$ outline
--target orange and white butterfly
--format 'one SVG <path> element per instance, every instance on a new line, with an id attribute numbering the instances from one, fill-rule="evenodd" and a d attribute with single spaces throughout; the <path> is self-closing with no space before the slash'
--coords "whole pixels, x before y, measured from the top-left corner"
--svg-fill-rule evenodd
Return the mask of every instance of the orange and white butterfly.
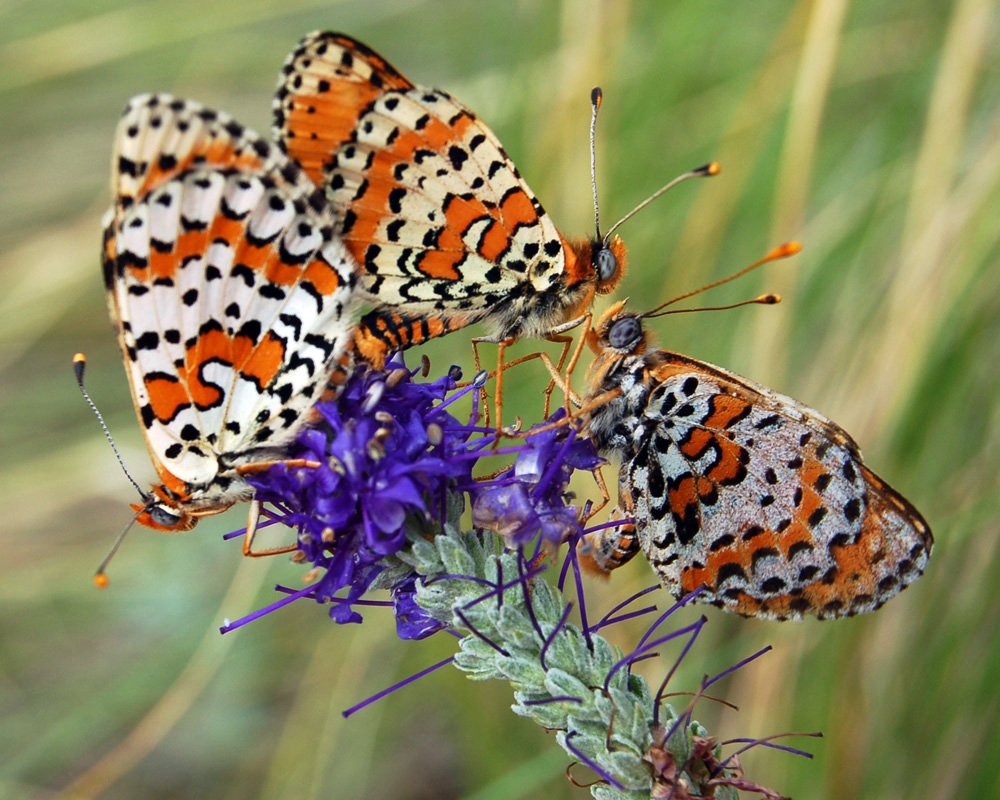
<path id="1" fill-rule="evenodd" d="M 471 111 L 442 90 L 417 87 L 370 48 L 343 33 L 319 32 L 306 36 L 287 59 L 274 102 L 274 139 L 317 185 L 325 186 L 338 220 L 337 232 L 362 268 L 360 285 L 375 308 L 361 319 L 356 339 L 359 354 L 379 367 L 389 353 L 482 321 L 494 342 L 547 335 L 581 316 L 596 294 L 607 294 L 618 285 L 625 267 L 625 246 L 617 236 L 567 241 L 557 229 L 491 130 Z"/>
<path id="2" fill-rule="evenodd" d="M 796 401 L 711 364 L 651 346 L 640 315 L 626 313 L 623 302 L 611 306 L 588 336 L 597 356 L 590 370 L 590 391 L 584 402 L 589 432 L 599 450 L 620 456 L 618 516 L 624 524 L 592 533 L 581 551 L 586 565 L 601 573 L 614 569 L 642 550 L 667 590 L 679 597 L 703 587 L 696 599 L 746 616 L 790 620 L 807 614 L 830 619 L 875 610 L 923 574 L 934 542 L 927 523 L 912 505 L 864 465 L 857 443 L 835 423 Z"/>
<path id="3" fill-rule="evenodd" d="M 117 332 L 134 404 L 152 461 L 161 481 L 136 509 L 139 523 L 163 531 L 189 530 L 203 516 L 218 513 L 253 494 L 242 475 L 282 455 L 331 381 L 342 380 L 349 370 L 356 264 L 334 233 L 333 215 L 323 194 L 281 151 L 225 114 L 164 94 L 136 96 L 127 106 L 115 133 L 112 173 L 113 204 L 105 218 L 103 262 L 110 315 Z"/>

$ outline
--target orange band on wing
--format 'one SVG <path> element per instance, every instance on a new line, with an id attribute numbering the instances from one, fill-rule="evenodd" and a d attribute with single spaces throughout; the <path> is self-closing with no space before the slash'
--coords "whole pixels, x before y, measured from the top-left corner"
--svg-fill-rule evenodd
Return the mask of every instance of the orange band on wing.
<path id="1" fill-rule="evenodd" d="M 303 280 L 308 281 L 321 294 L 325 296 L 332 295 L 341 285 L 340 275 L 331 265 L 321 258 L 316 258 L 307 265 L 303 274 Z"/>
<path id="2" fill-rule="evenodd" d="M 173 419 L 180 410 L 189 406 L 191 401 L 186 387 L 182 381 L 176 381 L 163 378 L 146 379 L 144 382 L 148 393 L 150 406 L 156 418 L 161 421 L 165 422 Z"/>
<path id="3" fill-rule="evenodd" d="M 206 228 L 205 230 L 196 230 L 181 234 L 178 238 L 174 250 L 174 257 L 179 263 L 192 256 L 203 256 L 210 242 L 209 232 Z"/>
<path id="4" fill-rule="evenodd" d="M 712 436 L 720 450 L 720 456 L 718 462 L 707 472 L 707 476 L 712 482 L 723 483 L 736 480 L 745 473 L 745 468 L 742 460 L 745 452 L 742 448 L 730 439 L 716 435 Z"/>
<path id="5" fill-rule="evenodd" d="M 245 168 L 248 172 L 261 168 L 262 160 L 250 149 L 237 154 L 230 139 L 209 139 L 193 147 L 182 160 L 171 161 L 169 167 L 164 168 L 161 160 L 150 164 L 143 178 L 141 186 L 136 193 L 136 197 L 143 197 L 179 174 L 192 168 L 196 161 L 200 165 Z"/>
<path id="6" fill-rule="evenodd" d="M 491 219 L 488 229 L 482 238 L 478 253 L 487 261 L 492 262 L 496 262 L 504 251 L 510 246 L 510 240 L 508 234 L 497 221 Z"/>
<path id="7" fill-rule="evenodd" d="M 725 429 L 735 420 L 748 413 L 752 407 L 747 401 L 728 395 L 718 395 L 712 398 L 712 404 L 713 412 L 703 423 L 705 427 L 716 429 Z"/>
<path id="8" fill-rule="evenodd" d="M 430 250 L 424 252 L 417 265 L 420 271 L 431 277 L 455 281 L 461 280 L 461 276 L 455 268 L 461 262 L 465 255 L 464 251 L 450 251 Z"/>
<path id="9" fill-rule="evenodd" d="M 285 353 L 285 344 L 269 332 L 254 350 L 250 358 L 239 368 L 242 376 L 255 379 L 262 388 L 268 386 L 274 378 L 284 359 Z"/>
<path id="10" fill-rule="evenodd" d="M 507 230 L 513 232 L 517 225 L 531 225 L 537 222 L 538 215 L 529 197 L 522 189 L 518 188 L 507 195 L 500 204 L 500 210 L 504 225 Z"/>

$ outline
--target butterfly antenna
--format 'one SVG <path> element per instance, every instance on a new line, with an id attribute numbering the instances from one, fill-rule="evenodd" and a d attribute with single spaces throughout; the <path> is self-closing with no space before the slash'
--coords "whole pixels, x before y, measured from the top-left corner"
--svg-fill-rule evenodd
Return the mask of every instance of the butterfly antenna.
<path id="1" fill-rule="evenodd" d="M 596 157 L 595 136 L 597 115 L 601 104 L 603 95 L 600 87 L 594 87 L 591 94 L 592 110 L 592 117 L 590 129 L 590 146 L 591 168 L 592 188 L 594 204 L 595 218 L 596 238 L 597 242 L 602 240 L 600 227 L 600 222 L 598 196 L 596 180 Z"/>
<path id="2" fill-rule="evenodd" d="M 640 316 L 645 318 L 658 316 L 661 309 L 687 298 L 732 281 L 769 262 L 794 255 L 801 251 L 802 247 L 800 243 L 793 241 L 781 245 L 773 250 L 764 257 L 731 275 L 675 297 Z M 737 304 L 736 306 L 756 303 L 771 304 L 778 302 L 780 298 L 776 295 L 763 295 L 758 298 Z M 764 298 L 775 298 L 770 300 Z"/>
<path id="3" fill-rule="evenodd" d="M 606 246 L 613 233 L 625 222 L 669 190 L 681 183 L 692 178 L 709 177 L 719 174 L 721 167 L 717 162 L 711 162 L 703 166 L 685 173 L 673 179 L 660 189 L 635 207 L 611 227 L 604 236 L 603 242 Z"/>
<path id="4" fill-rule="evenodd" d="M 128 471 L 121 455 L 113 439 L 102 415 L 84 387 L 84 376 L 86 361 L 85 355 L 81 353 L 76 353 L 73 358 L 74 371 L 79 388 L 85 400 L 97 418 L 104 434 L 109 442 L 124 473 L 143 499 L 145 501 L 149 499 L 149 494 L 144 492 Z"/>
<path id="5" fill-rule="evenodd" d="M 96 571 L 93 579 L 95 586 L 102 589 L 107 587 L 109 583 L 109 579 L 106 574 L 106 568 L 109 563 L 117 552 L 126 535 L 131 529 L 140 516 L 148 510 L 149 506 L 147 505 L 139 509 L 130 521 L 124 527 L 106 556 L 102 561 Z"/>
<path id="6" fill-rule="evenodd" d="M 752 299 L 746 300 L 723 306 L 676 309 L 671 309 L 657 313 L 651 313 L 641 314 L 642 318 L 647 318 L 663 316 L 670 314 L 675 314 L 706 311 L 718 311 L 735 309 L 744 306 L 756 304 L 767 305 L 773 305 L 782 301 L 780 295 L 773 293 L 764 294 Z"/>

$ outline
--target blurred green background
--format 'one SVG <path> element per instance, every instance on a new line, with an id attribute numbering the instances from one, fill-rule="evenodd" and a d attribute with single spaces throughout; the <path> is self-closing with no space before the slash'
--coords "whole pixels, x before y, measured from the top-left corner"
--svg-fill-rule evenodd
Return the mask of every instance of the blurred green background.
<path id="1" fill-rule="evenodd" d="M 759 749 L 743 757 L 749 776 L 795 798 L 1000 797 L 998 499 L 1000 352 L 1000 73 L 997 4 L 982 0 L 606 2 L 400 0 L 357 2 L 69 2 L 9 0 L 0 7 L 0 500 L 3 511 L 0 597 L 0 796 L 7 798 L 564 798 L 590 796 L 568 784 L 554 738 L 509 713 L 509 686 L 473 684 L 448 667 L 344 721 L 340 710 L 454 651 L 450 636 L 411 644 L 395 640 L 390 614 L 375 609 L 362 626 L 338 627 L 306 601 L 221 638 L 217 626 L 272 600 L 274 582 L 294 584 L 302 571 L 282 559 L 246 560 L 219 535 L 243 523 L 238 510 L 174 538 L 135 530 L 112 567 L 108 591 L 92 588 L 92 572 L 128 515 L 134 495 L 73 384 L 69 360 L 77 349 L 89 354 L 89 386 L 139 481 L 153 478 L 104 306 L 98 254 L 113 127 L 127 99 L 138 92 L 169 91 L 220 108 L 265 133 L 277 70 L 300 35 L 317 28 L 341 29 L 372 45 L 416 82 L 446 88 L 489 121 L 565 235 L 588 234 L 592 225 L 587 136 L 590 88 L 600 83 L 606 95 L 597 137 L 603 217 L 607 225 L 671 177 L 714 158 L 724 165 L 720 177 L 680 187 L 624 227 L 632 262 L 621 292 L 649 305 L 724 275 L 791 237 L 805 242 L 804 254 L 713 292 L 705 301 L 723 304 L 770 289 L 786 298 L 778 307 L 672 317 L 654 323 L 662 345 L 728 367 L 812 405 L 853 432 L 874 468 L 924 511 L 938 542 L 926 576 L 870 619 L 780 624 L 744 621 L 708 608 L 709 625 L 671 686 L 682 691 L 769 643 L 775 650 L 715 688 L 741 711 L 703 702 L 697 715 L 723 738 L 822 729 L 825 739 L 804 741 L 814 761 Z M 638 558 L 609 582 L 590 586 L 592 614 L 653 581 Z M 536 420 L 542 377 L 529 366 L 509 383 L 508 410 Z M 437 374 L 453 362 L 471 367 L 467 336 L 457 334 L 428 348 Z M 641 668 L 657 683 L 675 653 Z M 623 646 L 634 643 L 639 626 L 614 633 Z"/>

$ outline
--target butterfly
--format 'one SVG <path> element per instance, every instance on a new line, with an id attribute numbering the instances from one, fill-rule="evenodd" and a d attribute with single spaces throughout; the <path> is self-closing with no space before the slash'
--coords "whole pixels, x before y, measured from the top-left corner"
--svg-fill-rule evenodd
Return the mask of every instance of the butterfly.
<path id="1" fill-rule="evenodd" d="M 324 196 L 300 169 L 277 148 L 225 114 L 165 93 L 133 97 L 116 128 L 112 169 L 113 204 L 104 219 L 103 267 L 110 315 L 118 337 L 134 404 L 149 453 L 161 482 L 134 507 L 139 523 L 161 531 L 189 531 L 202 516 L 218 513 L 254 494 L 243 476 L 283 457 L 287 446 L 308 419 L 313 404 L 349 373 L 356 264 L 335 234 L 333 215 Z"/>
<path id="2" fill-rule="evenodd" d="M 618 518 L 623 524 L 592 533 L 580 551 L 586 566 L 603 573 L 622 565 L 642 550 L 667 590 L 678 598 L 701 588 L 695 599 L 742 615 L 768 619 L 833 618 L 874 611 L 922 574 L 934 544 L 930 528 L 917 510 L 864 464 L 857 443 L 834 422 L 792 399 L 714 365 L 654 347 L 642 326 L 642 315 L 627 313 L 623 301 L 612 306 L 588 335 L 597 356 L 590 370 L 590 390 L 584 404 L 589 432 L 599 450 L 620 455 Z"/>
<path id="3" fill-rule="evenodd" d="M 558 333 L 561 326 L 579 318 L 595 296 L 613 291 L 624 273 L 626 250 L 619 236 L 568 241 L 559 232 L 492 131 L 475 114 L 445 92 L 414 85 L 371 48 L 342 33 L 318 32 L 306 36 L 286 60 L 273 106 L 275 140 L 317 185 L 324 186 L 338 220 L 337 232 L 361 267 L 360 288 L 375 307 L 361 319 L 356 336 L 357 351 L 369 362 L 380 368 L 388 354 L 481 321 L 491 334 L 480 341 L 501 342 Z"/>

